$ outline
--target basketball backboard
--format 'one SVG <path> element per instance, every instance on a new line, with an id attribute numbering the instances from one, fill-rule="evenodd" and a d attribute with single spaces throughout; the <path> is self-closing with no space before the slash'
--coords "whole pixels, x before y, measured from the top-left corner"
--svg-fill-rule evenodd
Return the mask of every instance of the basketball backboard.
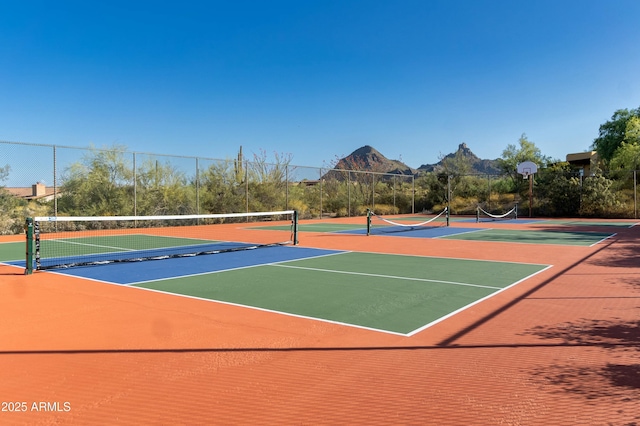
<path id="1" fill-rule="evenodd" d="M 525 161 L 523 162 L 518 164 L 517 167 L 517 171 L 520 175 L 521 173 L 525 179 L 527 179 L 529 175 L 535 174 L 536 173 L 538 168 L 536 164 L 530 161 Z"/>

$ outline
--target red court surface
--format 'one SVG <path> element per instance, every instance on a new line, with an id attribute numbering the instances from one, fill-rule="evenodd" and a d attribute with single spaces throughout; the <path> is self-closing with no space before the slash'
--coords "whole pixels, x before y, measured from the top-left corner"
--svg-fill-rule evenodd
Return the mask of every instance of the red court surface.
<path id="1" fill-rule="evenodd" d="M 369 425 L 640 425 L 640 227 L 615 229 L 616 235 L 592 247 L 473 242 L 313 233 L 300 234 L 301 246 L 347 250 L 551 264 L 551 268 L 414 336 L 404 337 L 267 312 L 97 282 L 45 272 L 24 276 L 21 268 L 0 265 L 0 393 L 2 400 L 1 425 L 99 424 L 328 425 L 364 424 Z M 272 238 L 270 231 L 242 231 L 253 233 L 251 240 Z M 520 229 L 538 229 L 541 224 L 528 224 Z"/>

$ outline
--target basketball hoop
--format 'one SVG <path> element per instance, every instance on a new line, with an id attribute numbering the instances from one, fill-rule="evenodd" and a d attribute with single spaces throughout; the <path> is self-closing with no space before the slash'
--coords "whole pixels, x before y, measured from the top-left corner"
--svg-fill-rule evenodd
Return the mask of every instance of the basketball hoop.
<path id="1" fill-rule="evenodd" d="M 517 165 L 517 172 L 522 175 L 524 180 L 529 180 L 529 217 L 533 216 L 532 215 L 533 191 L 533 179 L 529 179 L 529 176 L 536 173 L 538 169 L 536 164 L 530 161 L 525 161 Z"/>
<path id="2" fill-rule="evenodd" d="M 536 164 L 530 161 L 524 161 L 526 162 L 519 163 L 517 166 L 517 173 L 522 174 L 524 179 L 528 179 L 529 175 L 534 174 L 536 173 L 538 168 Z"/>

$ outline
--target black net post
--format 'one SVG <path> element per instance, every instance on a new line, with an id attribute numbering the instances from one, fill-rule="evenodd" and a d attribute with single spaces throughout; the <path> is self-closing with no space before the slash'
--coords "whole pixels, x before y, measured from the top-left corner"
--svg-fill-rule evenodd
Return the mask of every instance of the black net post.
<path id="1" fill-rule="evenodd" d="M 25 275 L 31 275 L 33 272 L 33 218 L 26 218 L 25 224 L 26 244 L 26 254 Z"/>
<path id="2" fill-rule="evenodd" d="M 294 245 L 298 245 L 298 222 L 299 218 L 298 211 L 294 209 L 293 214 L 293 243 Z"/>

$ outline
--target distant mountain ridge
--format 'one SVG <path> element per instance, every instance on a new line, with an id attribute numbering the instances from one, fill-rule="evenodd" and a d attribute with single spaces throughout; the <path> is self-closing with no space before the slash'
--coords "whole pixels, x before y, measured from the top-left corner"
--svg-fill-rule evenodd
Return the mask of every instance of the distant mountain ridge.
<path id="1" fill-rule="evenodd" d="M 415 174 L 415 170 L 398 160 L 391 160 L 387 158 L 374 148 L 366 144 L 349 155 L 339 160 L 335 167 L 337 169 L 370 171 L 384 173 L 391 173 L 411 175 Z"/>
<path id="2" fill-rule="evenodd" d="M 465 142 L 458 146 L 458 150 L 445 156 L 442 160 L 435 164 L 423 164 L 418 169 L 414 169 L 399 160 L 391 160 L 387 158 L 373 147 L 366 145 L 356 150 L 349 155 L 339 160 L 334 169 L 369 171 L 381 173 L 390 173 L 408 175 L 416 175 L 422 172 L 437 172 L 444 169 L 443 162 L 448 159 L 453 159 L 458 155 L 465 157 L 471 167 L 470 173 L 495 174 L 499 173 L 497 160 L 480 159 L 469 149 Z M 331 176 L 329 171 L 327 178 Z"/>
<path id="3" fill-rule="evenodd" d="M 458 147 L 458 150 L 454 153 L 447 154 L 442 160 L 435 164 L 429 164 L 421 165 L 418 169 L 418 171 L 430 172 L 443 170 L 443 162 L 448 159 L 454 159 L 457 155 L 461 155 L 467 160 L 471 167 L 471 173 L 492 174 L 496 174 L 500 172 L 497 159 L 493 160 L 481 159 L 472 152 L 465 143 L 461 143 Z"/>

